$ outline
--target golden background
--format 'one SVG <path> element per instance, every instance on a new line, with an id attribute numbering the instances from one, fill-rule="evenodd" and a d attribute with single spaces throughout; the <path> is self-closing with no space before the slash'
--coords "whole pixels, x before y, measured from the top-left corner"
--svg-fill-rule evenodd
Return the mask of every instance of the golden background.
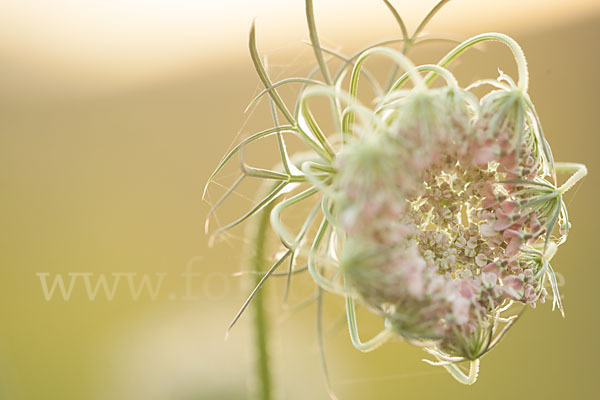
<path id="1" fill-rule="evenodd" d="M 251 365 L 249 318 L 245 315 L 224 342 L 225 329 L 250 289 L 245 279 L 231 275 L 242 268 L 242 229 L 209 249 L 203 223 L 210 206 L 202 200 L 203 184 L 232 142 L 270 124 L 265 102 L 250 117 L 242 111 L 260 88 L 246 49 L 246 34 L 253 16 L 258 16 L 258 43 L 273 75 L 281 78 L 303 73 L 312 63 L 311 50 L 300 41 L 308 38 L 302 1 L 213 2 L 125 0 L 121 2 L 75 1 L 24 2 L 4 1 L 0 4 L 0 233 L 0 399 L 122 400 L 246 399 Z M 600 76 L 600 7 L 596 1 L 533 1 L 482 2 L 453 0 L 426 30 L 463 38 L 485 31 L 503 31 L 518 40 L 528 57 L 532 95 L 556 159 L 586 163 L 590 173 L 567 197 L 573 230 L 552 264 L 564 277 L 565 320 L 547 304 L 525 314 L 498 348 L 483 360 L 478 383 L 463 387 L 443 371 L 420 362 L 425 353 L 397 340 L 368 355 L 355 351 L 340 320 L 340 300 L 327 297 L 325 340 L 332 384 L 340 399 L 453 398 L 595 398 L 600 389 L 597 339 L 600 326 L 597 295 L 600 276 L 596 259 L 598 216 L 598 131 Z M 281 282 L 267 284 L 274 321 L 273 351 L 280 395 L 286 399 L 326 399 L 316 344 L 314 306 L 293 314 L 280 307 Z M 374 41 L 400 35 L 393 19 L 381 1 L 314 1 L 323 44 L 350 52 Z M 58 297 L 46 302 L 36 272 L 53 274 L 70 272 L 168 274 L 155 302 L 144 294 L 135 302 L 123 284 L 111 302 L 101 295 L 91 302 L 79 285 L 68 302 Z M 499 45 L 488 45 L 470 53 L 452 68 L 461 82 L 496 76 L 498 64 L 508 73 L 515 73 L 509 53 Z M 395 1 L 412 28 L 435 2 Z M 238 195 L 218 212 L 219 219 L 232 220 L 250 203 Z M 417 62 L 435 62 L 449 46 L 424 46 L 413 53 Z M 184 300 L 186 282 L 181 276 L 189 263 L 200 276 L 193 281 L 196 300 Z M 294 286 L 296 303 L 311 290 L 310 280 L 301 278 Z M 361 314 L 365 336 L 376 329 L 378 322 Z M 268 160 L 275 147 L 257 147 Z"/>

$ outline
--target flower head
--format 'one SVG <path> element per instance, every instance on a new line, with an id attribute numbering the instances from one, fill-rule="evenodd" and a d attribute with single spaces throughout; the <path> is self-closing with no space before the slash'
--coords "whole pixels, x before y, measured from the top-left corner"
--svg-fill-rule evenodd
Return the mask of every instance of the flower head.
<path id="1" fill-rule="evenodd" d="M 368 48 L 354 56 L 354 65 L 344 64 L 332 83 L 320 46 L 313 44 L 325 82 L 316 84 L 308 80 L 300 93 L 295 117 L 286 108 L 255 55 L 254 62 L 271 98 L 291 125 L 266 131 L 263 135 L 278 134 L 283 166 L 278 170 L 246 169 L 254 175 L 279 182 L 258 205 L 276 204 L 270 218 L 286 249 L 286 256 L 307 256 L 309 271 L 319 288 L 345 297 L 352 342 L 362 351 L 374 349 L 393 334 L 425 348 L 462 383 L 474 383 L 476 371 L 466 374 L 453 364 L 467 360 L 474 369 L 480 357 L 493 348 L 518 318 L 517 305 L 534 307 L 546 299 L 545 283 L 550 282 L 556 299 L 558 295 L 550 259 L 565 240 L 569 225 L 563 193 L 586 173 L 583 165 L 555 163 L 537 114 L 527 92 L 528 76 L 524 54 L 515 41 L 502 34 L 492 33 L 472 37 L 449 52 L 438 64 L 416 66 L 401 52 L 385 47 Z M 484 80 L 462 89 L 445 67 L 469 47 L 484 40 L 503 42 L 514 54 L 519 73 L 517 82 L 501 72 L 498 81 Z M 359 77 L 363 75 L 363 63 L 373 55 L 386 56 L 407 72 L 392 84 L 372 108 L 357 101 Z M 355 301 L 366 306 L 385 320 L 384 332 L 365 344 L 358 337 L 354 307 Z M 330 98 L 339 131 L 324 133 L 310 113 L 309 100 L 316 97 Z M 317 199 L 302 229 L 295 235 L 283 224 L 282 211 L 310 199 Z M 288 156 L 281 131 L 296 135 L 313 151 L 308 155 Z M 494 89 L 479 99 L 470 92 L 470 88 L 490 83 Z M 576 171 L 562 187 L 557 186 L 556 171 Z M 342 90 L 344 74 L 350 72 L 350 84 L 347 91 Z M 310 230 L 318 212 L 323 214 L 317 230 Z M 442 77 L 446 84 L 432 88 L 433 79 Z M 285 200 L 278 200 L 292 189 L 295 193 Z M 262 209 L 257 206 L 247 217 Z M 561 228 L 555 236 L 555 225 Z"/>

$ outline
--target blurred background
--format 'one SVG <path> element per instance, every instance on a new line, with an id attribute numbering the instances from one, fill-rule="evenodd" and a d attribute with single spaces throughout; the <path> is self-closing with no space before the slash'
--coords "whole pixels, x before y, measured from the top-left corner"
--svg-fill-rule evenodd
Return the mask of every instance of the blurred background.
<path id="1" fill-rule="evenodd" d="M 244 315 L 225 342 L 224 331 L 251 288 L 246 279 L 232 274 L 244 268 L 244 232 L 240 228 L 210 248 L 203 224 L 210 205 L 202 200 L 203 185 L 223 154 L 242 138 L 271 124 L 266 102 L 245 115 L 244 109 L 260 88 L 247 51 L 247 31 L 256 16 L 258 45 L 273 77 L 303 76 L 313 65 L 312 50 L 302 41 L 308 39 L 302 0 L 211 1 L 197 0 L 0 0 L 0 270 L 0 398 L 14 400 L 47 399 L 136 400 L 247 399 L 251 362 L 249 318 Z M 600 388 L 596 362 L 600 356 L 596 340 L 600 326 L 596 285 L 600 277 L 596 259 L 598 174 L 598 114 L 600 82 L 600 3 L 596 0 L 507 0 L 501 1 L 453 0 L 438 15 L 425 31 L 460 39 L 489 30 L 507 33 L 520 43 L 529 59 L 531 93 L 557 160 L 586 163 L 591 174 L 566 198 L 573 227 L 569 240 L 552 262 L 562 278 L 566 319 L 547 304 L 525 314 L 499 347 L 483 360 L 478 384 L 464 388 L 443 371 L 420 362 L 425 353 L 404 343 L 392 342 L 370 354 L 355 352 L 340 318 L 344 309 L 339 299 L 326 297 L 325 338 L 332 385 L 341 399 L 446 398 L 594 398 Z M 296 312 L 281 305 L 282 283 L 273 281 L 266 286 L 273 323 L 273 357 L 281 399 L 327 399 L 319 364 L 313 305 Z M 400 37 L 399 28 L 381 0 L 314 0 L 322 44 L 349 54 L 373 41 Z M 509 74 L 515 71 L 509 52 L 498 44 L 472 51 L 452 67 L 462 84 L 483 77 L 496 78 L 498 65 Z M 394 0 L 394 4 L 413 29 L 436 1 Z M 94 283 L 104 273 L 110 286 L 120 273 L 121 277 L 111 300 L 101 292 L 91 301 L 84 285 L 86 276 Z M 419 46 L 411 54 L 417 63 L 436 62 L 452 45 Z M 237 195 L 217 213 L 219 220 L 230 221 L 250 205 L 246 195 Z M 306 276 L 294 282 L 291 306 L 309 296 L 314 287 Z M 52 296 L 44 291 L 44 281 L 50 287 L 59 273 L 67 289 L 75 276 L 72 293 L 64 300 L 57 285 Z M 128 285 L 138 286 L 145 275 L 156 291 L 152 294 L 142 289 L 137 300 Z M 381 322 L 360 313 L 364 335 L 374 332 Z M 227 173 L 208 191 L 211 202 L 230 182 Z M 253 151 L 268 161 L 275 151 L 272 143 Z M 373 62 L 372 71 L 385 73 L 386 65 Z"/>

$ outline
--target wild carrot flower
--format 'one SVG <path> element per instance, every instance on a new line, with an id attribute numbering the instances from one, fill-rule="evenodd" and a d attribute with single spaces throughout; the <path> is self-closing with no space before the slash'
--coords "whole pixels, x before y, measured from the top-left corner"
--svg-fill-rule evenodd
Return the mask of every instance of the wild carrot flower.
<path id="1" fill-rule="evenodd" d="M 529 79 L 524 54 L 516 42 L 504 34 L 494 33 L 480 34 L 457 45 L 439 63 L 414 66 L 404 51 L 419 41 L 418 32 L 409 37 L 400 17 L 387 0 L 403 31 L 404 52 L 384 46 L 371 46 L 350 57 L 334 56 L 346 60 L 335 75 L 331 75 L 315 30 L 311 0 L 306 3 L 312 43 L 323 81 L 308 77 L 271 83 L 257 54 L 253 27 L 250 41 L 253 60 L 269 96 L 287 123 L 251 136 L 227 156 L 212 176 L 243 146 L 269 135 L 277 135 L 282 166 L 272 170 L 246 168 L 239 182 L 246 176 L 258 176 L 275 183 L 268 194 L 247 215 L 223 228 L 229 228 L 272 205 L 271 223 L 287 250 L 261 280 L 261 285 L 286 258 L 307 257 L 307 268 L 319 289 L 345 297 L 350 335 L 353 344 L 361 351 L 370 351 L 395 336 L 419 346 L 436 358 L 429 363 L 444 366 L 459 381 L 468 385 L 476 381 L 479 358 L 493 348 L 522 313 L 525 306 L 533 307 L 545 301 L 547 282 L 552 288 L 555 306 L 562 310 L 553 269 L 548 262 L 565 241 L 570 226 L 563 194 L 587 172 L 582 164 L 555 163 L 537 113 L 527 92 Z M 502 71 L 497 80 L 481 80 L 462 89 L 446 67 L 466 50 L 481 41 L 497 41 L 510 47 L 520 73 L 516 82 Z M 383 90 L 374 108 L 357 101 L 359 77 L 370 77 L 362 66 L 374 55 L 388 57 L 396 65 L 389 85 Z M 383 318 L 385 329 L 366 343 L 359 339 L 354 304 L 359 303 Z M 330 98 L 337 131 L 323 132 L 310 110 L 310 99 L 316 97 Z M 293 234 L 281 219 L 285 210 L 311 199 L 315 205 L 300 231 Z M 303 83 L 295 113 L 290 112 L 276 91 L 277 86 L 293 82 Z M 287 154 L 283 133 L 298 136 L 311 151 L 297 156 Z M 470 90 L 481 85 L 491 85 L 493 89 L 478 100 Z M 556 172 L 575 172 L 564 185 L 558 186 Z M 457 364 L 471 362 L 467 374 Z M 350 75 L 349 86 L 342 90 L 346 73 Z M 432 87 L 434 80 L 442 78 L 444 84 Z M 406 71 L 401 77 L 396 76 L 397 67 Z M 425 20 L 446 2 L 442 1 Z M 290 263 L 288 284 L 293 270 Z"/>

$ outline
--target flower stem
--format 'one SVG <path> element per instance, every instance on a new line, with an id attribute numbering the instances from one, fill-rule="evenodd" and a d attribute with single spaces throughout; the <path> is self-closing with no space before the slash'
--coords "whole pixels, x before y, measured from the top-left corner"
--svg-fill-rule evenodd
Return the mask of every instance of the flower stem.
<path id="1" fill-rule="evenodd" d="M 269 350 L 269 328 L 268 313 L 265 304 L 266 303 L 264 288 L 257 292 L 253 300 L 253 327 L 255 382 L 254 400 L 271 400 L 273 397 L 273 380 L 271 372 L 271 366 Z M 262 211 L 259 216 L 251 242 L 253 245 L 254 251 L 251 258 L 252 268 L 257 274 L 253 275 L 253 285 L 257 285 L 260 281 L 264 272 L 264 267 L 267 263 L 266 255 L 267 237 L 270 226 L 269 221 L 269 216 L 273 205 L 268 205 Z"/>

